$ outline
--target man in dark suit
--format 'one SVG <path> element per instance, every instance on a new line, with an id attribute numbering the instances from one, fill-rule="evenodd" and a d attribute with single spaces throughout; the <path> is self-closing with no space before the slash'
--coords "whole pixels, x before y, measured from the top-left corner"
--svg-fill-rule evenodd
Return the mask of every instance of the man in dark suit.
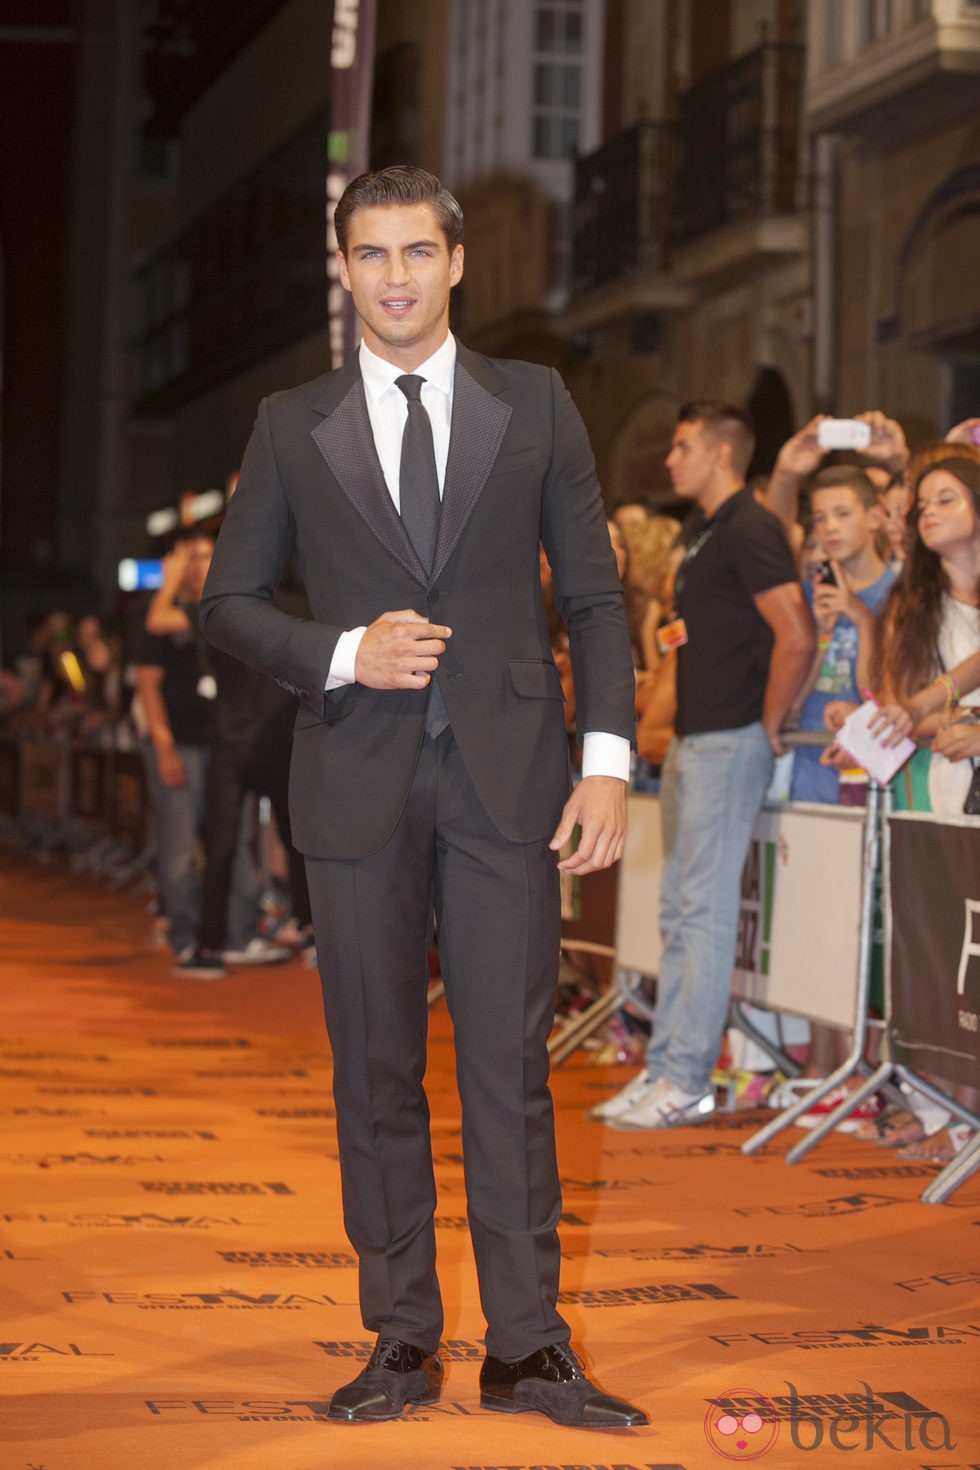
<path id="1" fill-rule="evenodd" d="M 361 1315 L 379 1338 L 366 1369 L 332 1397 L 330 1417 L 351 1422 L 397 1418 L 405 1404 L 437 1400 L 444 1374 L 437 1352 L 444 1319 L 435 1268 L 435 1192 L 425 1091 L 427 945 L 435 911 L 447 1001 L 454 1021 L 469 1217 L 487 1329 L 480 1402 L 500 1411 L 538 1410 L 564 1424 L 619 1428 L 646 1422 L 646 1415 L 592 1385 L 568 1346 L 570 1330 L 557 1311 L 560 1203 L 547 1049 L 556 989 L 560 931 L 558 869 L 586 875 L 622 856 L 634 690 L 621 589 L 584 426 L 556 372 L 536 365 L 492 361 L 468 351 L 449 333 L 449 296 L 463 272 L 462 217 L 456 200 L 423 170 L 399 166 L 355 179 L 336 208 L 339 273 L 361 319 L 361 349 L 343 368 L 263 402 L 215 555 L 201 610 L 206 636 L 300 695 L 290 780 L 294 842 L 306 856 L 333 1071 L 346 1227 L 359 1258 Z M 560 680 L 550 654 L 539 583 L 539 542 L 545 546 L 569 634 L 584 752 L 583 778 L 570 793 Z M 313 617 L 291 620 L 271 603 L 282 567 L 294 545 Z M 558 860 L 577 824 L 582 835 L 574 855 Z"/>

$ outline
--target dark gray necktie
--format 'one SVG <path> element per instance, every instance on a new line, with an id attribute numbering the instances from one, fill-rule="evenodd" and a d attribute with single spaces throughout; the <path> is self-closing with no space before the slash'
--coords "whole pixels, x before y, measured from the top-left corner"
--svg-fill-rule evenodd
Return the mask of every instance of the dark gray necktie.
<path id="1" fill-rule="evenodd" d="M 421 400 L 421 390 L 425 379 L 417 375 L 402 375 L 395 381 L 407 400 L 408 414 L 402 438 L 400 469 L 400 513 L 413 545 L 427 572 L 432 570 L 441 506 L 431 424 L 428 414 Z"/>
<path id="2" fill-rule="evenodd" d="M 401 517 L 414 547 L 427 572 L 432 572 L 441 506 L 431 424 L 428 414 L 421 400 L 421 390 L 425 379 L 417 375 L 404 375 L 396 379 L 396 383 L 407 399 L 408 413 L 402 439 L 399 488 Z M 430 688 L 426 725 L 427 734 L 434 739 L 448 727 L 449 719 L 438 683 L 433 678 Z"/>

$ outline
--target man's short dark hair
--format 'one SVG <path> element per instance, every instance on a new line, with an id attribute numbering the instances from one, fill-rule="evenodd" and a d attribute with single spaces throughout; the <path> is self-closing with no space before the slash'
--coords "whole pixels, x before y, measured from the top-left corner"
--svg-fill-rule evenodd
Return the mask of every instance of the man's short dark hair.
<path id="1" fill-rule="evenodd" d="M 351 218 L 358 209 L 373 207 L 390 207 L 402 205 L 427 205 L 431 207 L 444 234 L 450 254 L 463 239 L 463 214 L 459 203 L 434 175 L 420 168 L 408 165 L 394 165 L 381 170 L 361 174 L 349 183 L 336 206 L 334 224 L 339 249 L 346 257 Z"/>
<path id="2" fill-rule="evenodd" d="M 879 495 L 873 483 L 865 471 L 854 465 L 825 466 L 813 476 L 809 483 L 809 491 L 811 498 L 815 491 L 832 488 L 848 488 L 855 494 L 866 510 L 870 510 L 879 504 Z"/>
<path id="3" fill-rule="evenodd" d="M 702 423 L 705 436 L 711 445 L 723 441 L 730 445 L 732 452 L 732 465 L 737 474 L 744 475 L 751 461 L 755 446 L 755 436 L 753 424 L 747 412 L 738 406 L 721 400 L 706 399 L 690 401 L 681 406 L 678 415 L 677 423 Z"/>

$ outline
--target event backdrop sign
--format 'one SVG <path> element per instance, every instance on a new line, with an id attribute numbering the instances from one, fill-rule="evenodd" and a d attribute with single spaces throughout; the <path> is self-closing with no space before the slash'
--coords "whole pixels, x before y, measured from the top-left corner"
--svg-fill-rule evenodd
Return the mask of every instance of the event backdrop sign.
<path id="1" fill-rule="evenodd" d="M 892 1021 L 890 1035 L 894 1061 L 954 1083 L 976 1086 L 980 1059 L 980 820 L 895 812 L 890 819 L 890 886 L 892 910 Z"/>
<path id="2" fill-rule="evenodd" d="M 327 218 L 326 257 L 331 366 L 337 368 L 352 355 L 355 345 L 355 318 L 350 299 L 341 284 L 335 255 L 337 244 L 334 221 L 335 207 L 348 183 L 368 167 L 370 122 L 373 75 L 376 0 L 335 0 L 331 54 L 331 115 L 326 182 L 326 210 Z"/>

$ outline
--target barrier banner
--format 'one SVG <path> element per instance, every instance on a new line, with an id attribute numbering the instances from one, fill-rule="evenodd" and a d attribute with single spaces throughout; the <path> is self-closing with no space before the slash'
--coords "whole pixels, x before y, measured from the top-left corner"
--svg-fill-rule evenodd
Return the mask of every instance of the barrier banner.
<path id="1" fill-rule="evenodd" d="M 892 911 L 890 1040 L 893 1060 L 918 1072 L 932 1073 L 950 1082 L 976 1086 L 980 1061 L 980 821 L 911 813 L 894 813 L 890 819 L 890 892 Z"/>
<path id="2" fill-rule="evenodd" d="M 101 825 L 106 821 L 107 788 L 106 769 L 108 757 L 104 750 L 94 747 L 80 747 L 73 750 L 71 764 L 71 812 L 73 816 L 84 821 Z"/>
<path id="3" fill-rule="evenodd" d="M 18 813 L 19 771 L 19 743 L 15 740 L 1 739 L 0 744 L 0 816 L 15 817 Z"/>
<path id="4" fill-rule="evenodd" d="M 21 748 L 20 773 L 20 812 L 26 816 L 60 820 L 66 815 L 68 794 L 67 767 L 67 746 L 57 742 L 25 741 Z"/>
<path id="5" fill-rule="evenodd" d="M 340 197 L 350 180 L 368 168 L 373 77 L 376 0 L 335 0 L 331 52 L 331 110 L 326 185 L 327 207 L 327 230 L 326 253 L 331 366 L 338 367 L 351 356 L 357 341 L 355 317 L 350 297 L 341 284 L 335 254 L 337 243 L 333 214 Z"/>
<path id="6" fill-rule="evenodd" d="M 139 851 L 148 844 L 148 806 L 145 768 L 142 756 L 137 751 L 120 751 L 114 756 L 110 803 L 112 832 L 116 839 Z"/>

